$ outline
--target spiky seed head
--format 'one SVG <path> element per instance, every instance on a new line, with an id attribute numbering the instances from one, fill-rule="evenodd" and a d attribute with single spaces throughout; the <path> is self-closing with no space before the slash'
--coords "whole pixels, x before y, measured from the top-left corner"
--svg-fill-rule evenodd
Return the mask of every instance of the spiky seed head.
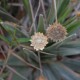
<path id="1" fill-rule="evenodd" d="M 67 31 L 65 27 L 64 27 L 59 23 L 54 23 L 54 24 L 49 26 L 46 31 L 47 37 L 55 42 L 63 40 L 65 37 L 66 39 Z"/>
<path id="2" fill-rule="evenodd" d="M 48 43 L 47 39 L 48 40 L 47 36 L 43 35 L 43 33 L 37 32 L 39 33 L 35 33 L 32 37 L 31 35 L 31 46 L 33 46 L 36 51 L 41 50 L 43 50 L 47 43 Z"/>

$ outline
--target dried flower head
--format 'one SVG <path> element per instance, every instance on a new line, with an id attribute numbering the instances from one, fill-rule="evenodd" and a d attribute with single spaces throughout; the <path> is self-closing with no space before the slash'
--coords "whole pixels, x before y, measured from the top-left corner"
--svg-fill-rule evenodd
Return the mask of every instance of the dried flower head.
<path id="1" fill-rule="evenodd" d="M 44 76 L 40 75 L 42 76 L 40 76 L 35 80 L 47 80 Z"/>
<path id="2" fill-rule="evenodd" d="M 47 37 L 42 34 L 44 33 L 37 32 L 39 33 L 35 33 L 31 38 L 31 46 L 33 46 L 36 51 L 41 50 L 43 50 L 47 43 L 48 43 L 47 38 Z"/>
<path id="3" fill-rule="evenodd" d="M 47 29 L 46 34 L 47 32 L 47 37 L 55 42 L 63 40 L 66 36 L 67 35 L 67 31 L 66 31 L 65 27 L 64 27 L 59 23 L 54 23 L 54 24 L 49 26 Z"/>

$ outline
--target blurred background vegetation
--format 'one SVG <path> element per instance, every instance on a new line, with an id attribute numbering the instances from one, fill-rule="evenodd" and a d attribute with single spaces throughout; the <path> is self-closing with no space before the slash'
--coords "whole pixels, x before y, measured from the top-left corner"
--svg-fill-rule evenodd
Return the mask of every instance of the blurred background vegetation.
<path id="1" fill-rule="evenodd" d="M 80 38 L 80 0 L 56 0 L 57 2 L 57 11 L 58 21 L 64 26 L 65 26 L 68 32 L 68 35 L 67 40 L 63 41 L 62 43 L 58 43 L 54 45 L 53 44 L 55 43 L 51 42 L 47 46 L 50 48 L 44 48 L 46 49 L 42 52 L 45 53 L 50 53 L 54 55 L 41 55 L 42 63 L 43 61 L 43 73 L 47 79 L 46 79 L 41 76 L 40 75 L 40 79 L 37 79 L 38 76 L 39 78 L 40 72 L 39 74 L 38 56 L 34 54 L 37 54 L 37 52 L 32 49 L 29 45 L 30 45 L 30 38 L 34 33 L 36 31 L 44 32 L 44 28 L 46 31 L 46 28 L 50 25 L 48 24 L 52 24 L 55 22 L 54 9 L 54 5 L 53 0 L 0 0 L 0 80 L 80 80 Z M 61 62 L 56 63 L 54 54 L 60 52 L 60 55 L 56 58 Z M 54 60 L 52 61 L 54 64 L 52 65 L 44 64 L 46 62 L 49 60 L 51 63 L 52 57 L 54 58 Z M 58 49 L 54 49 L 57 45 L 61 45 Z M 69 69 L 67 68 L 63 65 L 65 65 L 71 69 Z M 63 61 L 61 61 L 62 59 L 63 57 Z M 76 35 L 74 34 L 75 32 L 76 34 Z M 27 49 L 22 49 L 25 48 Z M 59 52 L 58 50 L 59 48 Z M 10 54 L 11 53 L 13 54 Z"/>

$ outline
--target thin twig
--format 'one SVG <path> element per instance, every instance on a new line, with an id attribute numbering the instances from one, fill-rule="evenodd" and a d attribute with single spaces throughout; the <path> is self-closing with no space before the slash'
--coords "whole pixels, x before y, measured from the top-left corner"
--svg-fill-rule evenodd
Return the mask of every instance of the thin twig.
<path id="1" fill-rule="evenodd" d="M 12 80 L 13 72 L 11 71 L 7 79 L 8 80 Z"/>
<path id="2" fill-rule="evenodd" d="M 0 49 L 2 53 L 2 54 L 6 60 L 6 56 L 4 52 L 1 47 L 0 45 Z"/>
<path id="3" fill-rule="evenodd" d="M 14 56 L 26 64 L 26 65 L 34 68 L 40 70 L 39 68 L 29 63 L 19 56 L 13 52 L 12 53 L 13 57 Z"/>
<path id="4" fill-rule="evenodd" d="M 57 55 L 53 54 L 41 51 L 41 53 L 48 55 L 52 55 L 56 56 Z"/>
<path id="5" fill-rule="evenodd" d="M 6 66 L 11 54 L 10 55 L 11 51 L 9 48 L 8 53 L 7 58 L 6 58 L 2 68 L 0 72 L 0 76 L 1 75 Z"/>
<path id="6" fill-rule="evenodd" d="M 56 22 L 58 22 L 57 17 L 57 11 L 56 4 L 56 0 L 53 0 L 54 3 L 55 15 Z"/>
<path id="7" fill-rule="evenodd" d="M 27 46 L 20 44 L 21 47 L 34 51 L 34 49 L 32 47 L 28 46 Z"/>
<path id="8" fill-rule="evenodd" d="M 7 68 L 19 76 L 23 79 L 25 80 L 29 80 L 23 76 L 15 70 L 9 66 L 7 64 L 6 66 Z"/>
<path id="9" fill-rule="evenodd" d="M 46 21 L 46 13 L 43 0 L 39 0 L 41 1 L 41 6 L 42 4 L 43 13 Z"/>
<path id="10" fill-rule="evenodd" d="M 40 0 L 39 3 L 37 10 L 35 14 L 34 20 L 31 26 L 29 33 L 31 33 L 33 25 L 35 21 L 38 14 L 38 13 L 40 6 Z"/>
<path id="11" fill-rule="evenodd" d="M 30 7 L 31 11 L 32 17 L 34 28 L 34 32 L 36 32 L 36 27 L 35 23 L 33 10 L 31 2 L 31 0 L 29 0 Z"/>

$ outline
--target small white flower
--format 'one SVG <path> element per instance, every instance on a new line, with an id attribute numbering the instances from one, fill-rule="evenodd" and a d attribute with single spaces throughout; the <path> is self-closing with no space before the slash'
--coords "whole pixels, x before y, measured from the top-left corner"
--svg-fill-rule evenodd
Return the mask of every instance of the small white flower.
<path id="1" fill-rule="evenodd" d="M 33 46 L 36 51 L 41 50 L 43 50 L 47 43 L 48 43 L 47 38 L 47 37 L 42 34 L 44 33 L 37 32 L 39 33 L 35 33 L 32 37 L 31 35 L 31 46 Z"/>

